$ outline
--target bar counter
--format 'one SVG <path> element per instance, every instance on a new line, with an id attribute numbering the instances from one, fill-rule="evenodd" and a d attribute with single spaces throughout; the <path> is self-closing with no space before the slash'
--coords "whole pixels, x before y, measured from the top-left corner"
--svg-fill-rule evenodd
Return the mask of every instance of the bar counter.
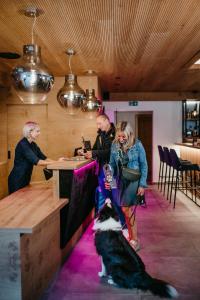
<path id="1" fill-rule="evenodd" d="M 62 249 L 64 248 L 75 232 L 78 228 L 83 222 L 94 206 L 95 190 L 97 185 L 96 166 L 96 161 L 92 160 L 86 160 L 81 157 L 77 158 L 75 157 L 68 161 L 51 164 L 47 166 L 48 169 L 53 170 L 53 176 L 54 196 L 60 198 L 68 198 L 69 200 L 68 205 L 61 209 L 60 213 L 61 227 L 61 234 L 60 245 Z"/>
<path id="2" fill-rule="evenodd" d="M 196 146 L 193 146 L 192 143 L 176 143 L 177 147 L 178 145 L 180 150 L 180 155 L 181 159 L 190 161 L 191 162 L 194 164 L 196 164 L 200 165 L 200 147 Z M 195 195 L 195 199 L 194 201 L 199 207 L 200 205 L 200 172 L 198 171 L 195 172 L 196 187 L 194 195 Z M 189 198 L 192 199 L 193 199 L 193 197 Z"/>
<path id="3" fill-rule="evenodd" d="M 191 161 L 191 162 L 196 164 L 200 164 L 200 147 L 198 146 L 193 146 L 193 144 L 191 143 L 176 143 L 175 145 L 179 146 L 180 150 L 180 157 L 183 159 Z"/>
<path id="4" fill-rule="evenodd" d="M 61 259 L 61 252 L 59 247 L 60 235 L 59 237 L 60 226 L 59 217 L 60 209 L 67 204 L 67 199 L 59 200 L 54 198 L 52 188 L 45 184 L 40 184 L 24 188 L 14 193 L 0 201 L 0 293 L 0 300 L 38 299 L 38 297 L 47 286 L 60 265 Z"/>
<path id="5" fill-rule="evenodd" d="M 55 174 L 54 178 L 44 183 L 30 185 L 0 200 L 0 300 L 38 300 L 60 267 L 63 261 L 77 241 L 84 229 L 85 220 L 91 220 L 92 216 L 92 211 L 94 204 L 95 184 L 95 161 L 69 161 L 56 163 L 48 167 L 52 169 Z M 55 187 L 58 189 L 55 194 Z M 59 178 L 59 183 L 55 181 Z"/>

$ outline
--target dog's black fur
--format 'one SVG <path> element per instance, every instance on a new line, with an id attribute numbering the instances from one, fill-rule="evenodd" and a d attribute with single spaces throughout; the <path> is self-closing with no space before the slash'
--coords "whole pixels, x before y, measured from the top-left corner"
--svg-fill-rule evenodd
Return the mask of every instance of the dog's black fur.
<path id="1" fill-rule="evenodd" d="M 95 223 L 99 225 L 96 229 L 94 224 L 95 236 L 95 244 L 97 252 L 102 258 L 102 259 L 106 273 L 99 275 L 104 277 L 106 274 L 112 277 L 113 283 L 122 288 L 127 288 L 131 289 L 136 288 L 140 289 L 144 291 L 150 290 L 154 294 L 163 297 L 173 298 L 178 296 L 177 290 L 171 286 L 167 283 L 161 280 L 153 278 L 145 271 L 145 266 L 141 259 L 138 255 L 130 245 L 123 235 L 122 230 L 106 229 L 105 227 L 101 231 L 101 224 L 110 218 L 118 220 L 116 213 L 112 205 L 105 204 L 98 215 Z"/>

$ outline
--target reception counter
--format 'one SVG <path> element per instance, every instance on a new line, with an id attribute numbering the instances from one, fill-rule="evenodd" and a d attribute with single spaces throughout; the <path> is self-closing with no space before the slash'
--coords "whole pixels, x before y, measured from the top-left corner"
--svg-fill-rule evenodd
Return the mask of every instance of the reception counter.
<path id="1" fill-rule="evenodd" d="M 60 265 L 61 259 L 61 252 L 59 247 L 60 235 L 59 237 L 60 227 L 60 209 L 67 204 L 67 200 L 59 200 L 54 198 L 52 188 L 45 185 L 42 185 L 24 188 L 14 193 L 0 201 L 0 292 L 0 300 L 38 299 L 38 297 L 47 286 L 50 281 Z"/>
<path id="2" fill-rule="evenodd" d="M 54 176 L 53 180 L 36 185 L 31 185 L 16 192 L 6 197 L 0 201 L 0 300 L 38 300 L 60 267 L 64 259 L 79 238 L 83 229 L 83 225 L 88 216 L 92 216 L 91 212 L 94 204 L 94 196 L 96 183 L 95 170 L 96 165 L 94 161 L 70 162 L 65 162 L 48 166 L 53 170 Z M 59 178 L 59 184 L 55 181 Z"/>
<path id="3" fill-rule="evenodd" d="M 53 170 L 53 176 L 54 196 L 61 199 L 64 198 L 68 198 L 69 202 L 68 205 L 61 209 L 60 213 L 61 225 L 61 248 L 64 248 L 75 232 L 85 219 L 94 206 L 95 189 L 97 185 L 96 168 L 96 161 L 90 160 L 86 160 L 74 158 L 74 159 L 67 161 L 48 165 L 47 167 L 49 170 Z"/>

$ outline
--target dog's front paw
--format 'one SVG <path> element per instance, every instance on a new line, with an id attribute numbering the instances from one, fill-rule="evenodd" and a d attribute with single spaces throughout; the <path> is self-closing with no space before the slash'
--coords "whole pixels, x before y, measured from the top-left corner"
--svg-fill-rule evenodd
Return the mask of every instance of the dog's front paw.
<path id="1" fill-rule="evenodd" d="M 98 276 L 101 278 L 106 276 L 107 275 L 106 272 L 102 271 L 100 272 L 98 272 Z"/>
<path id="2" fill-rule="evenodd" d="M 108 281 L 107 280 L 108 284 L 112 285 L 116 285 L 111 276 L 109 276 Z"/>

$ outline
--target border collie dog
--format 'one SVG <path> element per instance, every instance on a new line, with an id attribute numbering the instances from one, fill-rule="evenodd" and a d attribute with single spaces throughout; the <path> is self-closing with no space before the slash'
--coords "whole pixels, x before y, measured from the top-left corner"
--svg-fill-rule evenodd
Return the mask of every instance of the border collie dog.
<path id="1" fill-rule="evenodd" d="M 108 276 L 108 283 L 113 284 L 119 287 L 131 289 L 136 288 L 145 291 L 150 290 L 153 294 L 161 297 L 172 298 L 179 297 L 176 289 L 167 283 L 161 280 L 153 278 L 145 271 L 145 266 L 141 259 L 135 251 L 129 244 L 125 237 L 124 237 L 119 219 L 111 203 L 110 199 L 107 199 L 105 204 L 99 213 L 95 221 L 93 228 L 95 232 L 95 244 L 98 255 L 101 256 L 102 262 L 102 271 L 97 274 L 101 277 Z"/>

